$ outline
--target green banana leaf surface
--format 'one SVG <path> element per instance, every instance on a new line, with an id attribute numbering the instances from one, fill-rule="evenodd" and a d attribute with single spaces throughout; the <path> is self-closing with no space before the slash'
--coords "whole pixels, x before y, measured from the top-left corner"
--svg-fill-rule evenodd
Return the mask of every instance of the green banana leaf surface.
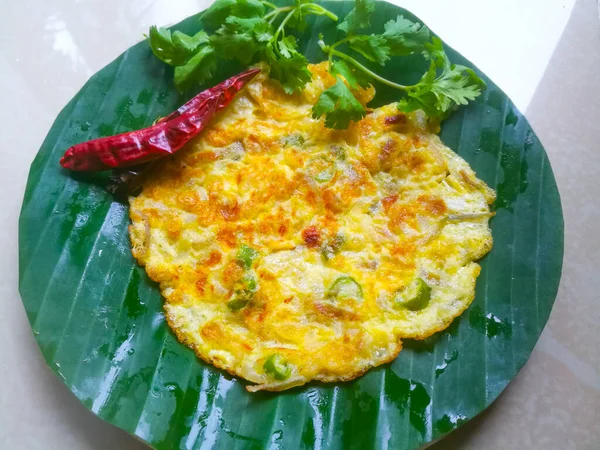
<path id="1" fill-rule="evenodd" d="M 493 402 L 527 360 L 549 316 L 558 287 L 563 257 L 563 220 L 559 195 L 546 153 L 528 123 L 503 92 L 484 75 L 489 87 L 477 101 L 454 114 L 442 127 L 441 139 L 471 164 L 480 178 L 497 190 L 496 215 L 491 224 L 495 244 L 490 254 L 482 260 L 474 304 L 448 329 L 424 341 L 405 341 L 403 350 L 394 362 L 377 368 L 350 383 L 312 384 L 280 393 L 247 393 L 244 382 L 198 360 L 192 351 L 179 343 L 165 322 L 159 290 L 132 258 L 127 230 L 129 209 L 105 190 L 106 175 L 78 175 L 61 169 L 59 159 L 69 146 L 89 139 L 129 131 L 150 125 L 157 117 L 168 115 L 195 92 L 179 95 L 173 86 L 173 70 L 156 59 L 146 42 L 138 43 L 92 77 L 58 116 L 31 167 L 19 224 L 20 292 L 34 335 L 49 366 L 84 405 L 101 418 L 133 434 L 157 449 L 325 449 L 416 448 L 439 438 L 477 415 Z M 316 42 L 319 31 L 332 39 L 336 28 L 328 18 L 312 17 L 299 45 L 313 63 L 325 59 Z M 421 56 L 402 58 L 380 70 L 383 76 L 400 81 L 417 79 L 425 67 Z M 373 30 L 381 30 L 384 23 L 400 14 L 418 21 L 412 14 L 394 5 L 379 2 L 372 23 Z M 375 106 L 399 100 L 397 94 L 378 85 Z M 343 18 L 354 3 L 324 1 L 323 5 Z M 173 27 L 192 34 L 202 27 L 196 15 Z M 243 69 L 233 63 L 215 75 L 208 87 Z M 452 62 L 473 66 L 461 56 L 447 47 Z"/>

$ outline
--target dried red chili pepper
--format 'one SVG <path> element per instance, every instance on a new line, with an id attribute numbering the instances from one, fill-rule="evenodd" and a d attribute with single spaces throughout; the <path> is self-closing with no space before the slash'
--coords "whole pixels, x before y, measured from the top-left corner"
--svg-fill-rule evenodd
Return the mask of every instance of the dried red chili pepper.
<path id="1" fill-rule="evenodd" d="M 160 123 L 145 129 L 90 141 L 75 145 L 68 150 L 62 158 L 60 162 L 63 167 L 76 171 L 99 171 L 140 164 L 158 158 L 172 154 L 180 148 L 203 129 L 208 121 L 213 117 L 221 98 L 220 93 L 218 96 L 207 99 L 198 110 L 184 114 L 172 120 Z"/>
<path id="2" fill-rule="evenodd" d="M 260 68 L 253 68 L 232 77 L 213 87 L 202 92 L 190 100 L 178 109 L 169 115 L 158 120 L 157 123 L 174 119 L 182 114 L 196 110 L 207 99 L 223 91 L 224 96 L 223 103 L 218 106 L 217 111 L 223 109 L 244 86 L 260 72 Z"/>
<path id="3" fill-rule="evenodd" d="M 217 111 L 227 106 L 239 90 L 261 70 L 253 69 L 230 78 L 218 85 L 199 94 L 176 111 L 152 126 L 144 129 L 114 136 L 97 139 L 75 145 L 66 151 L 60 162 L 63 167 L 76 171 L 99 171 L 136 165 L 172 154 L 183 146 L 200 132 Z"/>

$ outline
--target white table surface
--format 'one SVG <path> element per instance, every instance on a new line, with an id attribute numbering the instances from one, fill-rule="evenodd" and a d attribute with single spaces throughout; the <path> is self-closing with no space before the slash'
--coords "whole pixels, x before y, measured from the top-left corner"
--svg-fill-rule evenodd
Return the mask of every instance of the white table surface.
<path id="1" fill-rule="evenodd" d="M 556 303 L 549 322 L 527 365 L 490 409 L 433 447 L 437 449 L 600 449 L 600 345 L 598 327 L 600 320 L 600 203 L 598 199 L 600 188 L 600 31 L 596 0 L 395 0 L 420 17 L 447 42 L 471 60 L 500 85 L 526 114 L 548 151 L 562 197 L 566 223 L 566 243 L 563 276 Z M 0 29 L 0 122 L 3 126 L 0 169 L 0 294 L 2 302 L 0 336 L 0 449 L 118 450 L 147 448 L 123 432 L 103 422 L 88 412 L 46 367 L 32 335 L 17 291 L 18 275 L 17 221 L 29 166 L 58 112 L 91 75 L 141 38 L 151 24 L 168 25 L 206 7 L 208 0 L 6 0 L 0 4 L 3 25 Z"/>

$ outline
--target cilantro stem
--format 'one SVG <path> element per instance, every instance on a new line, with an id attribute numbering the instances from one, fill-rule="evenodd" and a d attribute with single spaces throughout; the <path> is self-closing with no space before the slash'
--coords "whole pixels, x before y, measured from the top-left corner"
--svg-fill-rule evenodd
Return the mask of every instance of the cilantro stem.
<path id="1" fill-rule="evenodd" d="M 310 3 L 306 3 L 299 6 L 294 7 L 290 6 L 282 7 L 278 7 L 268 2 L 262 2 L 275 8 L 264 16 L 265 20 L 269 19 L 269 23 L 273 23 L 279 15 L 280 13 L 284 12 L 293 11 L 297 9 L 303 9 L 312 14 L 321 16 L 323 15 L 329 18 L 334 21 L 338 21 L 338 16 L 334 14 L 322 6 Z"/>
<path id="2" fill-rule="evenodd" d="M 330 57 L 334 55 L 350 63 L 360 70 L 369 75 L 369 76 L 383 84 L 399 90 L 406 91 L 410 90 L 411 87 L 395 83 L 380 76 L 363 65 L 353 58 L 337 50 L 333 49 L 333 46 L 326 46 L 322 49 L 328 53 L 329 53 Z M 335 45 L 340 43 L 336 43 Z"/>
<path id="3" fill-rule="evenodd" d="M 299 6 L 300 9 L 309 9 L 311 14 L 318 15 L 324 15 L 334 21 L 338 21 L 338 16 L 321 6 L 313 3 L 307 3 Z"/>
<path id="4" fill-rule="evenodd" d="M 278 7 L 274 4 L 267 1 L 263 0 L 262 3 L 267 6 L 273 9 L 277 9 Z"/>
<path id="5" fill-rule="evenodd" d="M 329 46 L 330 49 L 333 49 L 351 40 L 353 36 L 349 36 L 345 38 L 340 40 Z"/>
<path id="6" fill-rule="evenodd" d="M 325 46 L 325 44 L 320 41 L 319 44 L 322 48 L 322 49 L 328 53 L 328 62 L 330 68 L 333 62 L 333 53 L 329 50 L 332 50 L 341 45 L 349 41 L 352 38 L 349 36 L 335 43 L 330 46 Z M 325 49 L 327 48 L 328 50 Z"/>
<path id="7" fill-rule="evenodd" d="M 265 15 L 264 18 L 266 20 L 270 18 L 269 23 L 272 23 L 280 13 L 292 10 L 294 8 L 290 6 L 286 6 L 288 7 L 283 7 L 277 8 L 270 12 Z"/>
<path id="8" fill-rule="evenodd" d="M 284 36 L 285 35 L 284 30 L 284 28 L 286 24 L 292 17 L 295 13 L 295 8 L 292 8 L 292 9 L 283 20 L 276 31 L 274 35 L 272 40 L 276 42 L 278 37 L 282 32 Z"/>

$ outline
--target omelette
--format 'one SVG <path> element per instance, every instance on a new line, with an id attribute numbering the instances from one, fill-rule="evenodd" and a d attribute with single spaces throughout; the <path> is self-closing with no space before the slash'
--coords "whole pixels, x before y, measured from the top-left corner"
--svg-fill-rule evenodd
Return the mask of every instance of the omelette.
<path id="1" fill-rule="evenodd" d="M 495 194 L 460 157 L 442 143 L 422 112 L 400 114 L 395 103 L 372 110 L 347 130 L 332 130 L 311 116 L 311 108 L 322 91 L 336 83 L 324 63 L 309 66 L 313 79 L 302 93 L 289 96 L 264 70 L 184 149 L 162 163 L 147 180 L 140 195 L 130 200 L 132 254 L 160 286 L 167 321 L 177 337 L 203 360 L 251 382 L 246 389 L 280 391 L 315 380 L 331 382 L 351 380 L 371 368 L 391 361 L 400 353 L 403 338 L 424 339 L 449 326 L 472 302 L 480 267 L 476 262 L 493 247 L 489 221 Z M 375 96 L 372 87 L 356 93 L 364 106 Z"/>

